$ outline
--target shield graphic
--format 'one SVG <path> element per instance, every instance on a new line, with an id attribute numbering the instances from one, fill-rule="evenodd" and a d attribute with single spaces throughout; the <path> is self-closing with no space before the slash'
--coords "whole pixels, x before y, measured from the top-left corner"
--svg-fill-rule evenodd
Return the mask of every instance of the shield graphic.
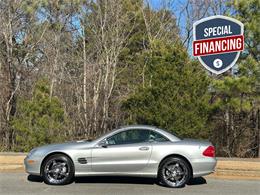
<path id="1" fill-rule="evenodd" d="M 193 46 L 193 55 L 198 57 L 201 64 L 208 70 L 216 74 L 220 74 L 226 71 L 232 67 L 236 62 L 241 52 L 244 48 L 244 35 L 243 37 L 244 29 L 244 25 L 239 21 L 235 19 L 225 16 L 217 15 L 202 19 L 198 21 L 193 24 L 193 39 L 194 37 Z"/>

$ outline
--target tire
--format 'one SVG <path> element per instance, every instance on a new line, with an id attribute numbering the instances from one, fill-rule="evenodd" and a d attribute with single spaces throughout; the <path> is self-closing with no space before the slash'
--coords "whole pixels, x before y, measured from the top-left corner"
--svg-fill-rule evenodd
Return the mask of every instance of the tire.
<path id="1" fill-rule="evenodd" d="M 65 155 L 61 154 L 56 154 L 49 156 L 44 162 L 41 168 L 41 171 L 43 179 L 46 184 L 53 185 L 62 185 L 69 184 L 72 180 L 74 177 L 74 172 L 75 172 L 73 163 L 71 159 Z"/>
<path id="2" fill-rule="evenodd" d="M 179 188 L 184 187 L 186 183 L 190 180 L 191 176 L 191 171 L 190 167 L 187 162 L 183 159 L 178 157 L 170 157 L 164 160 L 163 160 L 159 167 L 158 172 L 158 178 L 160 183 L 168 187 L 175 188 Z"/>

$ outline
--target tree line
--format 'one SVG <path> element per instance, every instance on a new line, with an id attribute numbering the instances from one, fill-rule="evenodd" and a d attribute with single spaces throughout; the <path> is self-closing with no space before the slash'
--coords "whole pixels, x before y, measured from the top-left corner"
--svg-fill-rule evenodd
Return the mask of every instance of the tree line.
<path id="1" fill-rule="evenodd" d="M 260 59 L 259 0 L 213 1 L 209 0 L 201 1 L 188 0 L 183 2 L 177 1 L 160 1 L 160 5 L 152 5 L 151 1 L 137 0 L 100 0 L 96 1 L 86 0 L 56 0 L 52 1 L 42 0 L 0 0 L 0 151 L 28 151 L 33 147 L 49 143 L 79 139 L 92 139 L 117 127 L 130 124 L 143 124 L 152 125 L 170 130 L 182 137 L 209 139 L 216 147 L 218 156 L 255 157 L 260 156 Z M 216 76 L 208 72 L 191 56 L 192 26 L 193 22 L 204 17 L 219 14 L 228 15 L 241 21 L 245 26 L 245 49 L 234 68 L 224 74 Z"/>

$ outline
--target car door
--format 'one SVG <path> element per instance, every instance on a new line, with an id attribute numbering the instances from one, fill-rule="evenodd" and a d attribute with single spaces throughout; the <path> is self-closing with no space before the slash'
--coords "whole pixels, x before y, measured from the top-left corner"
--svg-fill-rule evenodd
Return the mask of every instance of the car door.
<path id="1" fill-rule="evenodd" d="M 152 150 L 152 146 L 149 140 L 149 130 L 141 129 L 143 130 L 135 129 L 127 129 L 129 130 L 122 131 L 107 138 L 101 141 L 102 142 L 107 144 L 103 145 L 103 144 L 97 146 L 92 149 L 92 162 L 91 164 L 93 172 L 134 172 L 142 170 L 148 163 L 151 155 Z"/>

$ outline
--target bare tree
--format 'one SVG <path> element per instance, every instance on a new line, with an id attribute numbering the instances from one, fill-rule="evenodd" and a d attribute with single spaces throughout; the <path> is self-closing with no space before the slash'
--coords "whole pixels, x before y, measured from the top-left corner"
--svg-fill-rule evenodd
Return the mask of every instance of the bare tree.
<path id="1" fill-rule="evenodd" d="M 0 35 L 1 39 L 0 46 L 1 44 L 0 57 L 0 95 L 1 93 L 0 100 L 1 107 L 0 118 L 0 128 L 4 145 L 5 148 L 9 148 L 13 143 L 9 140 L 13 140 L 14 132 L 9 128 L 11 117 L 15 114 L 16 106 L 16 98 L 20 88 L 21 82 L 26 80 L 26 78 L 35 67 L 35 61 L 36 59 L 34 55 L 37 51 L 40 42 L 44 33 L 44 30 L 36 36 L 33 37 L 32 33 L 33 29 L 32 25 L 28 25 L 28 23 L 34 24 L 35 20 L 35 9 L 32 9 L 30 13 L 26 9 L 25 2 L 18 0 L 13 1 L 0 1 Z"/>
<path id="2" fill-rule="evenodd" d="M 81 59 L 79 63 L 82 63 L 83 69 L 83 78 L 82 91 L 83 97 L 82 104 L 85 133 L 86 136 L 91 137 L 104 132 L 111 128 L 107 125 L 111 123 L 109 114 L 111 107 L 111 101 L 110 101 L 114 94 L 114 88 L 117 75 L 117 69 L 119 56 L 121 52 L 127 44 L 128 37 L 130 35 L 134 25 L 134 17 L 129 14 L 124 4 L 124 1 L 106 1 L 98 1 L 95 7 L 91 6 L 91 4 L 86 3 L 86 6 L 82 8 L 81 12 L 79 15 L 81 28 L 80 37 L 82 43 L 80 51 L 78 52 Z"/>

